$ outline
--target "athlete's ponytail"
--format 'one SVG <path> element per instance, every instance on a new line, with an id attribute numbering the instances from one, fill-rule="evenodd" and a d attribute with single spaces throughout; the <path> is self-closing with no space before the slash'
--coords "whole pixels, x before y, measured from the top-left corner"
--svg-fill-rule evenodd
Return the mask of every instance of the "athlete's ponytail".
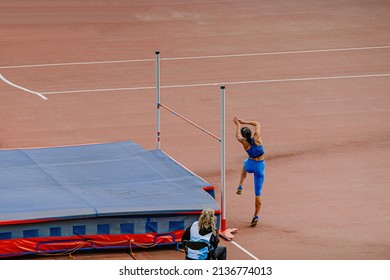
<path id="1" fill-rule="evenodd" d="M 241 130 L 241 134 L 246 140 L 249 144 L 252 144 L 252 139 L 251 130 L 247 127 L 242 127 Z"/>

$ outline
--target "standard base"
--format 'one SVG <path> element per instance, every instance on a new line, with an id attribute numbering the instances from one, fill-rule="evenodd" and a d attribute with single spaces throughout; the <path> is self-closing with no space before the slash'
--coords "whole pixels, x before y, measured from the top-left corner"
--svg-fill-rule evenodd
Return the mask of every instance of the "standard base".
<path id="1" fill-rule="evenodd" d="M 229 241 L 233 239 L 234 237 L 232 233 L 236 233 L 238 229 L 236 228 L 230 228 L 232 229 L 227 229 L 223 231 L 220 231 L 220 235 L 225 239 Z"/>

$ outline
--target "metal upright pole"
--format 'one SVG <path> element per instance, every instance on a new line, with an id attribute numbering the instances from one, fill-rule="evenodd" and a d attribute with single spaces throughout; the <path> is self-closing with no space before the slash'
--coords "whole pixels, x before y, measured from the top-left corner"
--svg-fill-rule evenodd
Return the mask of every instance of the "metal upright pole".
<path id="1" fill-rule="evenodd" d="M 226 167 L 225 144 L 225 86 L 221 86 L 221 226 L 220 235 L 229 241 L 233 239 L 234 237 L 232 233 L 235 233 L 237 230 L 237 228 L 231 228 L 227 229 L 226 214 L 226 197 L 225 188 L 226 178 L 225 180 L 226 172 Z"/>
<path id="2" fill-rule="evenodd" d="M 160 135 L 161 134 L 160 131 L 160 52 L 158 51 L 155 52 L 156 58 L 156 149 L 160 150 L 161 148 Z"/>
<path id="3" fill-rule="evenodd" d="M 226 199 L 225 190 L 225 177 L 226 173 L 225 168 L 226 170 L 225 157 L 225 86 L 221 86 L 221 137 L 220 135 L 221 141 L 221 194 L 221 205 L 222 209 L 221 214 L 221 230 L 224 231 L 226 230 L 226 208 L 225 197 Z"/>

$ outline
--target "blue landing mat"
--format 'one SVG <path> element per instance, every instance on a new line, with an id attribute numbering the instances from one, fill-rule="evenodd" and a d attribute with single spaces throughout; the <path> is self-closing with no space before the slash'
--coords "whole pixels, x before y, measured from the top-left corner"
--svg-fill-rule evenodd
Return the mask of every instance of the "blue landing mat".
<path id="1" fill-rule="evenodd" d="M 0 223 L 5 224 L 10 223 L 14 224 L 22 221 L 52 219 L 56 220 L 67 219 L 97 217 L 108 217 L 126 215 L 182 214 L 200 211 L 208 207 L 219 211 L 219 206 L 213 197 L 201 188 L 211 185 L 192 173 L 173 160 L 160 150 L 145 150 L 133 142 L 112 143 L 50 148 L 6 150 L 0 150 Z"/>

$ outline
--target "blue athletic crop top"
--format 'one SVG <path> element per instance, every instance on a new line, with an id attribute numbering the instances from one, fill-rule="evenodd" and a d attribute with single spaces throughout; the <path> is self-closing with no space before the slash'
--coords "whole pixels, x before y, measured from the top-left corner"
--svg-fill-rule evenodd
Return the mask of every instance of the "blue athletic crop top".
<path id="1" fill-rule="evenodd" d="M 246 150 L 247 153 L 250 158 L 256 158 L 262 156 L 264 154 L 264 150 L 263 145 L 257 146 L 254 140 L 254 138 L 252 138 L 251 141 L 252 142 L 251 145 L 250 149 Z"/>

